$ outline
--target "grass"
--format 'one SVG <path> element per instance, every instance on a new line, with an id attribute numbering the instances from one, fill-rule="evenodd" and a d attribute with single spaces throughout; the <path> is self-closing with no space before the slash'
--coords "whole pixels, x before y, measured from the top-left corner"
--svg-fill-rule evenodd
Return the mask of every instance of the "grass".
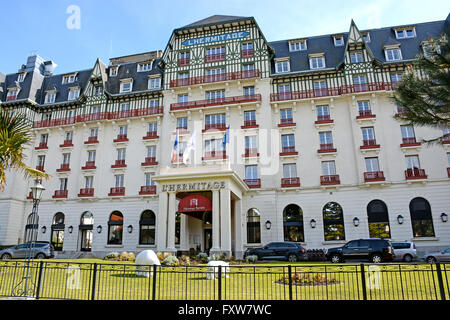
<path id="1" fill-rule="evenodd" d="M 290 286 L 279 283 L 282 276 L 288 277 L 288 267 L 286 262 L 260 262 L 253 265 L 240 265 L 230 266 L 230 271 L 221 279 L 206 279 L 206 265 L 191 267 L 164 267 L 159 269 L 155 284 L 153 276 L 147 277 L 137 276 L 134 262 L 112 262 L 96 259 L 59 260 L 45 260 L 45 267 L 42 271 L 40 297 L 44 299 L 89 299 L 94 298 L 100 300 L 140 300 L 153 299 L 153 289 L 156 288 L 156 299 L 198 300 L 219 300 L 219 281 L 221 287 L 220 298 L 235 300 L 284 300 L 290 298 Z M 424 264 L 382 264 L 374 265 L 364 264 L 367 299 L 380 300 L 432 300 L 441 299 L 436 265 Z M 298 262 L 291 264 L 291 272 L 303 278 L 319 275 L 330 280 L 334 279 L 334 284 L 326 285 L 291 286 L 292 299 L 299 300 L 360 300 L 364 299 L 361 269 L 361 264 L 339 264 Z M 21 282 L 25 261 L 0 261 L 0 296 L 7 296 L 11 294 L 11 289 Z M 449 299 L 450 266 L 441 265 L 445 295 Z M 39 274 L 39 261 L 35 261 L 33 268 L 33 279 L 36 284 Z M 94 263 L 97 263 L 97 274 L 95 284 L 95 293 L 93 292 L 94 274 Z"/>

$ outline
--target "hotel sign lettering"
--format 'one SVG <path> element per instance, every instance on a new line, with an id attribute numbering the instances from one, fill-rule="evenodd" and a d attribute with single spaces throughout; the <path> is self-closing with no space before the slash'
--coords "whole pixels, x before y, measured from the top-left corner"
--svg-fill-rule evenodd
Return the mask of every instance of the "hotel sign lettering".
<path id="1" fill-rule="evenodd" d="M 248 36 L 249 32 L 244 31 L 240 31 L 238 32 L 234 32 L 230 33 L 211 36 L 200 37 L 198 38 L 188 39 L 182 42 L 182 45 L 187 46 L 202 44 L 207 44 L 215 42 L 232 40 L 244 38 Z"/>
<path id="2" fill-rule="evenodd" d="M 225 181 L 212 181 L 210 182 L 194 182 L 190 183 L 170 184 L 163 184 L 162 187 L 162 192 L 188 191 L 201 190 L 208 190 L 221 189 L 225 188 Z"/>

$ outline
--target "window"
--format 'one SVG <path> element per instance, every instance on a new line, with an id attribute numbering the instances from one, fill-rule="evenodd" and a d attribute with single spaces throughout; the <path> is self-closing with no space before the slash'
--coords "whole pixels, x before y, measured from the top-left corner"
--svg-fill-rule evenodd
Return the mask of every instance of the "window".
<path id="1" fill-rule="evenodd" d="M 365 145 L 366 145 L 366 141 L 375 141 L 374 127 L 366 127 L 365 128 L 361 128 L 362 132 L 362 136 L 364 144 Z"/>
<path id="2" fill-rule="evenodd" d="M 91 150 L 93 151 L 88 151 L 88 159 L 87 161 L 91 162 L 95 162 L 96 152 L 95 150 Z"/>
<path id="3" fill-rule="evenodd" d="M 99 95 L 103 94 L 103 86 L 99 85 L 98 85 L 94 87 L 94 95 Z"/>
<path id="4" fill-rule="evenodd" d="M 223 147 L 222 139 L 208 139 L 210 140 L 205 140 L 205 152 L 206 154 L 210 153 L 212 157 L 213 156 L 212 154 L 216 152 L 223 151 Z"/>
<path id="5" fill-rule="evenodd" d="M 333 140 L 332 133 L 331 131 L 328 131 L 324 132 L 319 132 L 319 137 L 320 145 L 321 149 L 332 149 L 333 147 Z"/>
<path id="6" fill-rule="evenodd" d="M 64 214 L 60 212 L 59 212 L 54 215 L 53 222 L 51 228 L 51 243 L 55 251 L 62 251 L 63 247 L 64 233 L 65 223 L 64 225 L 65 218 Z"/>
<path id="7" fill-rule="evenodd" d="M 246 165 L 245 168 L 245 179 L 248 180 L 254 180 L 258 179 L 258 170 L 257 165 Z"/>
<path id="8" fill-rule="evenodd" d="M 184 80 L 189 78 L 189 72 L 179 72 L 178 75 L 178 80 Z M 184 83 L 183 81 L 182 83 Z M 187 85 L 187 82 L 186 83 Z"/>
<path id="9" fill-rule="evenodd" d="M 110 67 L 109 73 L 110 77 L 114 77 L 117 76 L 118 71 L 118 67 Z"/>
<path id="10" fill-rule="evenodd" d="M 73 101 L 71 100 L 75 100 L 79 97 L 80 91 L 80 89 L 78 88 L 76 89 L 70 89 L 69 92 L 68 96 L 68 100 Z"/>
<path id="11" fill-rule="evenodd" d="M 48 134 L 41 134 L 40 139 L 40 143 L 43 144 L 47 144 L 48 140 Z"/>
<path id="12" fill-rule="evenodd" d="M 121 125 L 123 126 L 119 126 L 119 131 L 118 135 L 121 136 L 126 136 L 127 134 L 127 130 L 128 126 L 126 125 Z"/>
<path id="13" fill-rule="evenodd" d="M 126 153 L 126 149 L 124 148 L 119 148 L 121 149 L 117 149 L 117 160 L 125 160 Z"/>
<path id="14" fill-rule="evenodd" d="M 179 53 L 179 59 L 180 65 L 185 65 L 189 63 L 190 56 L 190 52 L 188 51 L 184 51 Z"/>
<path id="15" fill-rule="evenodd" d="M 343 46 L 344 44 L 344 37 L 342 36 L 335 36 L 334 38 L 334 42 L 335 46 Z"/>
<path id="16" fill-rule="evenodd" d="M 250 155 L 258 154 L 257 153 L 257 143 L 256 136 L 245 136 L 245 154 Z"/>
<path id="17" fill-rule="evenodd" d="M 122 213 L 118 211 L 114 211 L 110 216 L 108 223 L 108 244 L 119 245 L 123 244 L 122 243 L 123 231 L 123 217 Z"/>
<path id="18" fill-rule="evenodd" d="M 115 177 L 115 187 L 118 188 L 123 187 L 124 185 L 124 175 L 122 174 L 118 175 L 113 176 Z"/>
<path id="19" fill-rule="evenodd" d="M 242 57 L 252 57 L 254 53 L 254 49 L 253 44 L 252 42 L 245 42 L 244 44 L 243 42 L 241 47 L 242 53 Z"/>
<path id="20" fill-rule="evenodd" d="M 92 189 L 93 187 L 93 176 L 85 176 L 85 188 L 88 189 Z"/>
<path id="21" fill-rule="evenodd" d="M 282 152 L 295 152 L 295 146 L 294 135 L 292 134 L 288 134 L 290 135 L 283 135 L 281 136 L 282 146 Z"/>
<path id="22" fill-rule="evenodd" d="M 297 176 L 297 167 L 295 163 L 292 163 L 288 164 L 283 164 L 283 177 L 286 178 L 296 178 Z"/>
<path id="23" fill-rule="evenodd" d="M 359 101 L 357 102 L 358 106 L 358 110 L 360 115 L 367 114 L 371 114 L 371 109 L 370 102 L 368 101 Z"/>
<path id="24" fill-rule="evenodd" d="M 325 241 L 341 240 L 345 240 L 345 231 L 344 224 L 343 209 L 338 203 L 334 202 L 328 202 L 323 208 L 324 237 Z"/>
<path id="25" fill-rule="evenodd" d="M 390 233 L 390 229 L 388 211 L 386 204 L 380 200 L 372 200 L 367 206 L 367 210 L 369 229 L 369 234 L 370 238 L 389 238 L 391 237 Z"/>
<path id="26" fill-rule="evenodd" d="M 90 137 L 97 137 L 98 135 L 98 128 L 91 128 L 90 131 Z"/>
<path id="27" fill-rule="evenodd" d="M 205 99 L 208 100 L 212 100 L 221 99 L 225 98 L 225 90 L 221 89 L 223 90 L 218 90 L 206 91 L 205 94 Z"/>
<path id="28" fill-rule="evenodd" d="M 59 190 L 64 191 L 62 190 L 67 190 L 68 184 L 68 178 L 60 178 L 59 181 L 60 181 L 60 185 Z"/>
<path id="29" fill-rule="evenodd" d="M 44 167 L 45 161 L 45 155 L 38 155 L 37 158 L 37 166 L 41 167 L 42 168 Z"/>
<path id="30" fill-rule="evenodd" d="M 256 114 L 254 110 L 249 110 L 251 111 L 244 111 L 244 125 L 256 125 Z"/>
<path id="31" fill-rule="evenodd" d="M 402 73 L 395 73 L 391 74 L 391 82 L 398 82 L 402 81 Z"/>
<path id="32" fill-rule="evenodd" d="M 414 131 L 414 127 L 410 125 L 402 125 L 401 127 L 400 125 L 402 138 L 404 144 L 412 143 L 416 143 L 415 133 Z"/>
<path id="33" fill-rule="evenodd" d="M 405 156 L 406 166 L 407 169 L 412 170 L 416 169 L 420 169 L 419 157 L 416 155 L 412 155 L 410 156 Z"/>
<path id="34" fill-rule="evenodd" d="M 363 35 L 363 38 L 366 43 L 370 43 L 371 42 L 370 33 L 366 32 L 368 33 L 364 33 Z"/>
<path id="35" fill-rule="evenodd" d="M 8 89 L 8 91 L 6 101 L 15 100 L 17 99 L 17 96 L 19 92 L 19 89 Z"/>
<path id="36" fill-rule="evenodd" d="M 56 92 L 47 92 L 45 96 L 45 99 L 44 103 L 54 103 L 55 101 L 56 96 Z"/>
<path id="37" fill-rule="evenodd" d="M 321 57 L 310 57 L 309 59 L 310 65 L 310 69 L 318 69 L 325 68 L 325 57 L 323 56 L 319 56 Z"/>
<path id="38" fill-rule="evenodd" d="M 324 80 L 316 80 L 318 81 L 314 81 L 313 84 L 314 92 L 315 96 L 326 96 L 327 94 L 326 85 L 326 81 Z"/>
<path id="39" fill-rule="evenodd" d="M 283 219 L 284 241 L 304 242 L 303 212 L 302 210 L 297 204 L 290 204 L 284 208 L 283 213 Z"/>
<path id="40" fill-rule="evenodd" d="M 336 170 L 335 161 L 322 161 L 321 165 L 322 169 L 322 175 L 328 176 L 332 175 L 336 175 Z"/>
<path id="41" fill-rule="evenodd" d="M 440 45 L 436 44 L 432 45 L 433 44 L 423 44 L 422 47 L 423 52 L 425 57 L 429 59 L 433 57 L 436 54 L 441 54 L 441 50 Z"/>
<path id="42" fill-rule="evenodd" d="M 254 96 L 255 94 L 255 90 L 254 86 L 247 86 L 249 87 L 244 87 L 243 89 L 245 97 L 246 96 Z"/>
<path id="43" fill-rule="evenodd" d="M 158 125 L 157 122 L 150 122 L 152 123 L 148 123 L 148 132 L 151 132 L 155 134 L 156 135 Z"/>
<path id="44" fill-rule="evenodd" d="M 276 61 L 275 64 L 275 71 L 276 73 L 280 73 L 289 72 L 290 70 L 290 64 L 289 60 L 284 60 L 280 61 Z"/>
<path id="45" fill-rule="evenodd" d="M 353 77 L 353 81 L 354 89 L 356 92 L 369 90 L 368 89 L 366 77 L 365 75 L 356 75 L 354 76 Z"/>
<path id="46" fill-rule="evenodd" d="M 130 104 L 128 103 L 122 103 L 120 106 L 120 111 L 129 111 L 130 109 Z"/>
<path id="47" fill-rule="evenodd" d="M 67 75 L 63 76 L 62 80 L 62 84 L 74 83 L 73 82 L 75 81 L 76 75 L 74 74 L 70 75 Z"/>
<path id="48" fill-rule="evenodd" d="M 159 106 L 159 100 L 157 99 L 152 99 L 150 100 L 149 101 L 149 108 L 154 108 Z"/>
<path id="49" fill-rule="evenodd" d="M 19 73 L 17 78 L 17 82 L 23 82 L 25 78 L 26 74 L 27 73 Z"/>
<path id="50" fill-rule="evenodd" d="M 178 97 L 178 103 L 183 104 L 183 103 L 187 103 L 188 101 L 188 94 L 179 94 Z"/>
<path id="51" fill-rule="evenodd" d="M 317 117 L 318 120 L 321 121 L 325 120 L 329 120 L 330 118 L 329 106 L 327 105 L 321 105 L 316 107 Z"/>
<path id="52" fill-rule="evenodd" d="M 147 146 L 147 157 L 149 158 L 156 159 L 156 146 L 154 145 L 150 146 Z"/>
<path id="53" fill-rule="evenodd" d="M 225 47 L 223 46 L 219 46 L 221 47 L 210 47 L 206 49 L 206 62 L 221 61 L 225 59 Z"/>
<path id="54" fill-rule="evenodd" d="M 161 85 L 161 78 L 159 77 L 155 78 L 150 78 L 148 81 L 148 89 L 152 90 L 153 89 L 160 89 Z"/>
<path id="55" fill-rule="evenodd" d="M 307 41 L 305 40 L 300 40 L 302 41 L 289 42 L 289 50 L 290 52 L 299 51 L 307 50 Z"/>
<path id="56" fill-rule="evenodd" d="M 413 38 L 416 36 L 415 32 L 415 28 L 407 28 L 405 29 L 399 29 L 395 30 L 397 40 L 398 39 Z"/>
<path id="57" fill-rule="evenodd" d="M 155 184 L 154 180 L 151 178 L 153 177 L 155 173 L 153 172 L 149 172 L 145 173 L 145 186 L 154 186 Z"/>
<path id="58" fill-rule="evenodd" d="M 154 245 L 155 243 L 155 230 L 156 220 L 154 212 L 150 210 L 145 210 L 141 215 L 139 223 L 140 227 L 139 234 L 139 244 L 142 245 Z"/>
<path id="59" fill-rule="evenodd" d="M 253 208 L 248 210 L 247 215 L 247 243 L 261 243 L 261 228 L 260 224 L 261 218 L 260 212 L 257 209 Z"/>
<path id="60" fill-rule="evenodd" d="M 222 114 L 215 114 L 205 115 L 205 129 L 220 128 L 225 128 L 226 126 L 226 114 L 224 113 L 220 113 Z"/>
<path id="61" fill-rule="evenodd" d="M 358 63 L 363 62 L 363 56 L 362 52 L 354 52 L 350 53 L 350 62 L 353 63 Z"/>
<path id="62" fill-rule="evenodd" d="M 63 155 L 63 159 L 62 163 L 68 165 L 70 162 L 70 153 L 64 153 Z"/>
<path id="63" fill-rule="evenodd" d="M 402 56 L 400 48 L 394 48 L 390 49 L 385 49 L 385 56 L 387 61 L 393 61 L 402 60 Z"/>
<path id="64" fill-rule="evenodd" d="M 137 72 L 143 72 L 152 70 L 152 62 L 147 62 L 149 63 L 139 63 L 137 66 Z"/>
<path id="65" fill-rule="evenodd" d="M 378 157 L 368 157 L 370 158 L 365 158 L 366 173 L 367 172 L 376 172 L 380 171 L 379 168 L 379 164 Z"/>
<path id="66" fill-rule="evenodd" d="M 253 63 L 245 63 L 247 64 L 243 64 L 242 67 L 242 71 L 244 71 L 244 73 L 247 72 L 255 70 L 255 67 Z"/>
<path id="67" fill-rule="evenodd" d="M 120 85 L 120 93 L 129 92 L 133 91 L 132 90 L 132 81 L 122 81 Z"/>
<path id="68" fill-rule="evenodd" d="M 413 233 L 413 237 L 435 237 L 433 222 L 432 218 L 431 207 L 428 201 L 423 198 L 418 197 L 410 201 L 409 207 Z"/>
<path id="69" fill-rule="evenodd" d="M 290 109 L 281 109 L 280 112 L 280 119 L 282 124 L 287 123 L 292 123 L 293 119 L 292 114 L 292 109 L 288 108 Z"/>

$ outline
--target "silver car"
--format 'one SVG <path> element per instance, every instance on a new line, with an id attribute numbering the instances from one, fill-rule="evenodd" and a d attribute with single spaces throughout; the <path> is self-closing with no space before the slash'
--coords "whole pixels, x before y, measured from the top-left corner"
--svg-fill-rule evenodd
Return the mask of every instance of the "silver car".
<path id="1" fill-rule="evenodd" d="M 417 253 L 415 244 L 412 242 L 404 241 L 406 242 L 393 242 L 391 243 L 394 249 L 395 255 L 394 261 L 399 261 L 410 262 L 416 259 L 417 259 Z"/>
<path id="2" fill-rule="evenodd" d="M 24 244 L 20 244 L 0 251 L 0 259 L 4 260 L 15 259 L 13 258 L 24 259 L 29 257 L 30 251 L 30 243 L 26 243 Z M 53 258 L 54 256 L 54 250 L 52 245 L 47 242 L 40 242 L 33 244 L 32 254 L 34 258 L 38 259 Z"/>
<path id="3" fill-rule="evenodd" d="M 447 262 L 450 262 L 450 248 L 447 248 L 443 250 L 438 252 L 434 252 L 426 254 L 424 258 L 427 263 Z"/>

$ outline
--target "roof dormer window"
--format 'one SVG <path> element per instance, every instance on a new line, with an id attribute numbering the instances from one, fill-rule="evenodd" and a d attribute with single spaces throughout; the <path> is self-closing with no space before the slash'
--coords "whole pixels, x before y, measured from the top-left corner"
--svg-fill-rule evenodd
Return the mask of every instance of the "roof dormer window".
<path id="1" fill-rule="evenodd" d="M 8 89 L 7 98 L 6 96 L 6 101 L 9 101 L 16 100 L 19 92 L 19 89 L 17 88 L 11 88 L 13 89 Z"/>
<path id="2" fill-rule="evenodd" d="M 117 76 L 118 71 L 118 67 L 116 66 L 112 67 L 110 67 L 109 72 L 110 77 L 113 77 Z"/>
<path id="3" fill-rule="evenodd" d="M 46 92 L 45 98 L 45 102 L 43 103 L 54 103 L 56 98 L 56 92 L 54 91 L 48 91 L 50 92 Z"/>
<path id="4" fill-rule="evenodd" d="M 325 68 L 325 58 L 324 54 L 319 54 L 321 55 L 310 55 L 309 58 L 310 65 L 310 69 L 320 69 Z"/>
<path id="5" fill-rule="evenodd" d="M 409 27 L 411 28 L 395 29 L 396 37 L 398 39 L 414 38 L 416 35 L 415 28 L 413 27 Z"/>
<path id="6" fill-rule="evenodd" d="M 69 75 L 64 75 L 62 79 L 62 84 L 66 84 L 75 82 L 76 74 L 71 74 Z"/>
<path id="7" fill-rule="evenodd" d="M 401 49 L 398 47 L 386 47 L 385 50 L 385 55 L 386 61 L 395 61 L 402 60 L 402 58 Z"/>
<path id="8" fill-rule="evenodd" d="M 370 43 L 371 42 L 370 33 L 368 32 L 363 34 L 363 38 L 366 43 Z"/>
<path id="9" fill-rule="evenodd" d="M 307 50 L 307 41 L 305 40 L 292 40 L 294 41 L 289 41 L 289 51 L 291 52 L 298 51 L 302 51 Z"/>
<path id="10" fill-rule="evenodd" d="M 155 77 L 149 78 L 148 83 L 148 89 L 151 90 L 156 89 L 160 89 L 161 87 L 161 79 L 158 75 L 158 77 Z"/>
<path id="11" fill-rule="evenodd" d="M 75 100 L 79 97 L 80 93 L 80 88 L 76 87 L 77 88 L 71 88 L 69 91 L 68 96 L 68 100 L 70 101 Z"/>
<path id="12" fill-rule="evenodd" d="M 26 74 L 27 73 L 19 73 L 18 76 L 17 81 L 19 82 L 23 82 L 25 78 Z"/>
<path id="13" fill-rule="evenodd" d="M 138 63 L 137 68 L 137 72 L 141 72 L 150 71 L 152 70 L 152 62 L 148 62 L 144 63 Z"/>
<path id="14" fill-rule="evenodd" d="M 120 93 L 132 92 L 132 88 L 133 80 L 132 79 L 124 79 L 126 80 L 121 80 L 120 89 Z"/>
<path id="15" fill-rule="evenodd" d="M 276 73 L 280 73 L 289 72 L 290 70 L 290 62 L 288 58 L 283 58 L 285 59 L 279 59 L 275 60 L 275 71 Z"/>
<path id="16" fill-rule="evenodd" d="M 333 37 L 334 39 L 334 45 L 337 46 L 343 46 L 344 44 L 344 37 L 341 35 L 337 35 Z"/>

